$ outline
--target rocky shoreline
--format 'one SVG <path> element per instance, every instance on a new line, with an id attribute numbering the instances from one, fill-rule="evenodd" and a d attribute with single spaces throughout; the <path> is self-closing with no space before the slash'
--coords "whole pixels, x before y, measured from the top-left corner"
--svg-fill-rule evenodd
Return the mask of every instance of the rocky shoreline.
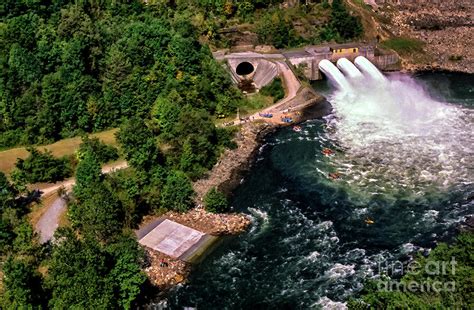
<path id="1" fill-rule="evenodd" d="M 242 124 L 236 138 L 237 148 L 225 151 L 221 156 L 219 161 L 207 175 L 193 184 L 196 194 L 196 208 L 186 213 L 168 212 L 159 217 L 168 219 L 213 236 L 224 236 L 235 235 L 245 232 L 251 222 L 250 218 L 240 213 L 215 214 L 205 211 L 202 206 L 202 199 L 209 189 L 214 187 L 230 196 L 233 190 L 238 187 L 245 175 L 251 168 L 266 136 L 281 127 L 275 124 L 258 121 Z M 145 247 L 147 262 L 147 267 L 144 269 L 152 285 L 160 290 L 161 296 L 177 285 L 185 282 L 192 270 L 192 264 L 169 256 Z M 310 105 L 300 110 L 299 117 L 295 123 L 324 116 L 329 112 L 330 104 L 321 96 Z M 154 220 L 156 220 L 156 216 L 151 216 L 144 219 L 141 228 Z M 161 263 L 166 261 L 166 267 Z"/>
<path id="2" fill-rule="evenodd" d="M 200 179 L 193 184 L 194 189 L 196 193 L 196 204 L 201 205 L 204 196 L 213 186 L 227 195 L 231 195 L 232 191 L 240 184 L 245 174 L 249 171 L 260 148 L 266 136 L 270 133 L 285 125 L 280 125 L 273 123 L 260 120 L 242 124 L 239 131 L 236 136 L 235 141 L 238 146 L 234 149 L 229 149 L 224 152 L 216 164 L 206 177 Z M 318 96 L 316 99 L 311 101 L 311 104 L 306 105 L 299 111 L 299 115 L 290 126 L 307 120 L 321 117 L 328 114 L 330 109 L 330 105 L 324 97 Z"/>

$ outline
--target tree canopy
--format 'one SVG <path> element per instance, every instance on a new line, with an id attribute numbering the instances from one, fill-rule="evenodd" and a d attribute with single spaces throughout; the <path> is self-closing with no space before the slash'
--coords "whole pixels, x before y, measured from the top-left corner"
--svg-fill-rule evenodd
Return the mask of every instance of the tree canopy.
<path id="1" fill-rule="evenodd" d="M 183 104 L 189 104 L 193 108 L 203 108 L 211 114 L 234 111 L 242 98 L 232 86 L 230 79 L 221 66 L 215 63 L 209 50 L 198 41 L 198 34 L 194 26 L 186 19 L 180 18 L 173 20 L 170 6 L 154 7 L 135 0 L 124 2 L 82 2 L 64 1 L 38 5 L 28 1 L 8 1 L 2 5 L 0 47 L 0 91 L 2 100 L 0 104 L 0 147 L 34 143 L 45 143 L 87 132 L 100 130 L 121 124 L 123 119 L 135 117 L 145 118 L 150 115 L 155 100 L 160 96 L 165 97 L 174 90 L 181 94 Z"/>

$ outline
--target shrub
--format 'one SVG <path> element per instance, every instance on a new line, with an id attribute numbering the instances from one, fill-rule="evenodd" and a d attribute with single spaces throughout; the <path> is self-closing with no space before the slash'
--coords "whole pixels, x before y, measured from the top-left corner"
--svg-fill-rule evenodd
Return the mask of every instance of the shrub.
<path id="1" fill-rule="evenodd" d="M 424 43 L 422 41 L 414 39 L 402 37 L 395 37 L 397 38 L 392 38 L 382 42 L 382 46 L 391 49 L 395 50 L 398 54 L 405 55 L 418 52 L 422 52 L 423 50 Z"/>
<path id="2" fill-rule="evenodd" d="M 27 151 L 31 154 L 25 159 L 18 159 L 15 165 L 17 169 L 13 172 L 13 176 L 16 180 L 29 183 L 44 182 L 52 182 L 61 181 L 72 175 L 72 170 L 68 162 L 69 162 L 67 158 L 56 158 L 47 150 L 41 152 L 34 148 L 27 148 Z"/>
<path id="3" fill-rule="evenodd" d="M 204 205 L 207 211 L 214 213 L 223 213 L 228 211 L 229 210 L 229 206 L 228 201 L 225 195 L 221 192 L 216 190 L 216 188 L 212 188 L 212 189 L 208 191 L 204 198 Z"/>
<path id="4" fill-rule="evenodd" d="M 450 55 L 449 58 L 450 61 L 459 61 L 463 60 L 463 56 L 461 55 Z"/>

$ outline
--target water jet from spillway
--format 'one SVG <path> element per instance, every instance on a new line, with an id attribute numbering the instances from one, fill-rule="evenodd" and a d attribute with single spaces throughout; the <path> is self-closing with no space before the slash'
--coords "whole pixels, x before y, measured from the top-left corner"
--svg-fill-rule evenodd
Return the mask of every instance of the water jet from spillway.
<path id="1" fill-rule="evenodd" d="M 363 56 L 359 56 L 355 58 L 354 63 L 365 75 L 377 81 L 386 81 L 385 77 L 368 59 Z"/>
<path id="2" fill-rule="evenodd" d="M 347 59 L 345 58 L 340 58 L 337 62 L 337 66 L 345 75 L 346 76 L 351 79 L 362 79 L 363 75 L 355 65 Z"/>
<path id="3" fill-rule="evenodd" d="M 337 88 L 344 90 L 349 90 L 350 86 L 346 78 L 332 62 L 326 59 L 319 61 L 319 69 L 334 83 Z"/>
<path id="4" fill-rule="evenodd" d="M 333 141 L 345 151 L 344 156 L 332 158 L 339 167 L 359 167 L 355 169 L 340 169 L 347 179 L 351 179 L 351 184 L 361 184 L 354 187 L 354 191 L 360 191 L 365 196 L 367 192 L 395 196 L 401 192 L 409 199 L 416 199 L 416 194 L 430 191 L 439 192 L 460 184 L 470 184 L 473 165 L 468 163 L 469 154 L 472 154 L 474 142 L 472 136 L 465 133 L 470 131 L 474 115 L 471 110 L 438 101 L 431 97 L 422 86 L 409 76 L 396 74 L 385 77 L 367 58 L 359 57 L 354 61 L 362 72 L 364 77 L 362 84 L 347 74 L 343 79 L 351 85 L 350 89 L 336 88 L 328 97 L 334 113 L 326 118 L 332 131 L 328 131 L 326 139 Z M 328 70 L 328 78 L 332 81 L 340 75 Z"/>

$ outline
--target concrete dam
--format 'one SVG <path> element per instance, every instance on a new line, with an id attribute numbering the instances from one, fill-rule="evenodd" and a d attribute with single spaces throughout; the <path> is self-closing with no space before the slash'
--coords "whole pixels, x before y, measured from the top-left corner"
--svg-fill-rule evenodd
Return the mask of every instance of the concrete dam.
<path id="1" fill-rule="evenodd" d="M 381 53 L 375 49 L 372 45 L 353 44 L 338 44 L 314 46 L 308 46 L 300 49 L 284 51 L 277 53 L 258 53 L 253 51 L 232 53 L 228 51 L 219 51 L 214 53 L 215 58 L 226 63 L 230 72 L 233 81 L 239 86 L 250 83 L 257 91 L 264 86 L 270 83 L 276 77 L 282 74 L 282 68 L 290 68 L 292 71 L 297 70 L 310 80 L 318 80 L 323 78 L 319 65 L 322 60 L 326 60 L 329 62 L 336 63 L 341 59 L 346 59 L 346 61 L 354 61 L 358 56 L 363 56 L 376 66 L 379 70 L 396 70 L 399 66 L 399 56 L 393 53 Z M 347 62 L 342 61 L 342 66 L 347 65 Z M 288 85 L 286 80 L 284 85 Z"/>

